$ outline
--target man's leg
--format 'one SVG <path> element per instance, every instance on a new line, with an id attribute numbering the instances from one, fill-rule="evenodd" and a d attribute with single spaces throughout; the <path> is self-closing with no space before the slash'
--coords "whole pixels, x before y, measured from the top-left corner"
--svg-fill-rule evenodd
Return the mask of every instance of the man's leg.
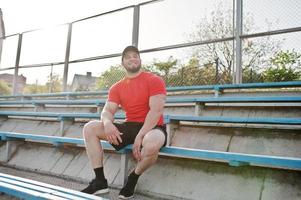
<path id="1" fill-rule="evenodd" d="M 128 199 L 133 197 L 136 184 L 140 175 L 150 167 L 156 163 L 158 156 L 159 151 L 160 149 L 164 144 L 165 140 L 165 136 L 162 130 L 157 129 L 153 129 L 144 136 L 142 143 L 141 157 L 142 157 L 141 161 L 139 161 L 134 171 L 129 175 L 127 183 L 122 189 L 119 194 L 119 198 L 122 199 Z"/>
<path id="2" fill-rule="evenodd" d="M 86 151 L 92 167 L 94 169 L 95 175 L 95 179 L 94 179 L 90 182 L 89 186 L 81 191 L 87 193 L 92 194 L 98 194 L 108 192 L 108 188 L 107 181 L 104 176 L 103 165 L 103 151 L 102 147 L 100 143 L 100 140 L 106 140 L 104 132 L 103 123 L 100 121 L 91 121 L 86 124 L 85 125 L 83 129 L 83 137 L 85 141 Z"/>
<path id="3" fill-rule="evenodd" d="M 142 146 L 141 154 L 142 158 L 138 163 L 135 169 L 135 173 L 139 175 L 140 175 L 150 167 L 154 164 L 156 163 L 160 149 L 163 145 L 165 141 L 165 136 L 161 129 L 154 129 L 147 133 L 143 139 Z"/>

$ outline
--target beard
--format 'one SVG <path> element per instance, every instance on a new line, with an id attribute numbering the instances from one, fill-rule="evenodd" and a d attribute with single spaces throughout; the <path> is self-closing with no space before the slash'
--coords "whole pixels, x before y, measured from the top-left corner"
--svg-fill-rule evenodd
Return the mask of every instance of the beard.
<path id="1" fill-rule="evenodd" d="M 141 68 L 141 65 L 139 65 L 136 67 L 131 68 L 125 67 L 126 71 L 130 73 L 134 73 L 138 72 Z"/>

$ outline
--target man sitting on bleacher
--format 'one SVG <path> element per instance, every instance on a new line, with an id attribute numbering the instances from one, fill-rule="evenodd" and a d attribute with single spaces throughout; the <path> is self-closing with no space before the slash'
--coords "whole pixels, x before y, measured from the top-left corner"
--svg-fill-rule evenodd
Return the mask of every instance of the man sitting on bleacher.
<path id="1" fill-rule="evenodd" d="M 133 144 L 133 155 L 137 162 L 136 166 L 129 176 L 126 184 L 121 190 L 119 194 L 119 198 L 126 199 L 133 197 L 135 188 L 139 177 L 142 173 L 156 162 L 160 148 L 166 144 L 167 135 L 165 126 L 163 123 L 163 112 L 166 95 L 166 90 L 164 82 L 160 77 L 151 73 L 141 71 L 141 63 L 140 54 L 137 48 L 133 46 L 127 46 L 122 53 L 122 64 L 126 71 L 126 77 L 113 85 L 109 91 L 108 99 L 101 114 L 101 121 L 91 121 L 84 126 L 83 132 L 83 136 L 85 140 L 86 151 L 96 176 L 82 192 L 93 194 L 98 194 L 108 192 L 108 185 L 104 175 L 103 164 L 103 150 L 100 144 L 99 140 L 107 140 L 116 150 L 120 150 L 129 144 Z M 120 106 L 125 111 L 126 119 L 124 123 L 114 123 L 114 115 Z"/>

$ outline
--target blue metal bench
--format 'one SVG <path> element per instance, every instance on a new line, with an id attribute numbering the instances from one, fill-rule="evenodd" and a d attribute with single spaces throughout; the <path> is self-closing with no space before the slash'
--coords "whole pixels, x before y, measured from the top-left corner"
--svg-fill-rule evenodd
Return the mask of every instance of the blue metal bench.
<path id="1" fill-rule="evenodd" d="M 301 102 L 301 96 L 258 96 L 256 97 L 250 96 L 246 97 L 200 97 L 194 98 L 184 97 L 178 98 L 180 97 L 171 97 L 167 98 L 166 103 L 198 103 L 196 102 L 205 103 L 226 103 L 249 102 Z M 8 101 L 0 101 L 0 105 L 43 105 L 47 104 L 56 105 L 97 105 L 95 106 L 103 105 L 106 103 L 106 99 L 88 99 L 82 100 L 84 99 L 80 100 L 38 100 Z"/>
<path id="2" fill-rule="evenodd" d="M 98 110 L 96 111 L 100 112 L 101 111 L 101 107 L 103 107 L 106 102 L 106 99 L 86 99 L 84 100 L 21 100 L 15 101 L 17 100 L 9 101 L 0 101 L 0 105 L 33 105 L 34 107 L 34 111 L 36 112 L 38 108 L 39 107 L 43 107 L 46 105 L 92 105 L 96 106 Z"/>
<path id="3" fill-rule="evenodd" d="M 270 88 L 282 88 L 297 87 L 301 87 L 301 81 L 291 81 L 289 82 L 279 82 L 257 83 L 251 83 L 235 84 L 213 85 L 202 85 L 190 86 L 168 87 L 167 90 L 169 92 L 194 91 L 203 90 L 212 90 L 215 92 L 215 96 L 219 96 L 222 91 L 226 89 L 247 89 Z M 69 97 L 86 96 L 92 96 L 107 95 L 109 91 L 105 90 L 100 91 L 78 92 L 69 92 L 51 93 L 35 94 L 21 95 L 23 94 L 15 95 L 8 95 L 0 96 L 0 98 L 11 99 L 9 98 L 31 99 L 35 97 L 64 97 L 67 99 L 71 98 Z"/>
<path id="4" fill-rule="evenodd" d="M 225 123 L 240 123 L 259 124 L 274 124 L 295 125 L 301 125 L 301 118 L 255 118 L 235 117 L 221 117 L 201 116 L 193 116 L 173 115 L 168 115 L 166 116 L 165 117 L 165 123 L 170 123 L 173 121 L 179 121 L 200 122 L 204 122 Z"/>
<path id="5" fill-rule="evenodd" d="M 235 123 L 252 123 L 273 124 L 301 124 L 301 118 L 254 118 L 232 117 L 228 117 L 220 116 L 216 117 L 202 116 L 194 116 L 174 115 L 164 115 L 164 120 L 167 125 L 171 121 L 190 121 L 197 122 L 195 121 L 204 122 L 212 122 Z M 66 113 L 44 112 L 33 112 L 11 111 L 0 111 L 0 116 L 5 117 L 11 116 L 24 117 L 37 117 L 56 118 L 61 121 L 68 119 L 81 118 L 100 119 L 100 113 Z M 125 115 L 121 114 L 116 114 L 114 119 L 125 119 Z"/>
<path id="6" fill-rule="evenodd" d="M 205 116 L 201 116 L 169 115 L 164 115 L 164 120 L 166 124 L 170 123 L 172 121 L 180 121 L 203 122 L 210 122 L 233 123 L 250 123 L 257 124 L 255 123 L 266 124 L 289 124 L 301 125 L 301 118 L 255 118 L 233 117 L 229 117 L 219 116 L 215 117 Z M 61 121 L 66 119 L 83 118 L 100 119 L 100 115 L 97 113 L 65 113 L 43 112 L 31 112 L 9 111 L 0 111 L 0 116 L 9 117 L 7 116 L 28 117 L 39 117 L 56 118 Z M 114 119 L 125 119 L 125 116 L 121 114 L 116 114 Z"/>
<path id="7" fill-rule="evenodd" d="M 206 90 L 214 90 L 215 92 L 215 96 L 219 96 L 219 95 L 223 90 L 228 89 L 249 89 L 268 88 L 280 88 L 297 87 L 301 87 L 301 81 L 292 81 L 288 82 L 277 82 L 257 83 L 252 83 L 234 84 L 214 85 L 203 85 L 189 86 L 171 87 L 166 90 L 170 92 L 187 91 Z"/>
<path id="8" fill-rule="evenodd" d="M 91 195 L 80 192 L 73 190 L 36 181 L 23 178 L 2 173 L 0 173 L 0 192 L 23 199 L 30 199 L 28 200 L 37 199 L 41 199 L 66 200 L 105 200 L 104 198 L 93 195 Z"/>
<path id="9" fill-rule="evenodd" d="M 31 117 L 50 118 L 54 118 L 59 121 L 60 121 L 60 132 L 62 137 L 64 134 L 65 128 L 64 128 L 66 123 L 69 122 L 73 123 L 72 122 L 77 118 L 86 119 L 98 119 L 100 118 L 100 114 L 98 113 L 65 113 L 45 112 L 29 112 L 11 111 L 0 111 L 0 116 L 1 116 L 6 118 L 10 116 L 19 117 Z M 125 116 L 121 114 L 116 114 L 115 117 L 115 119 L 125 119 Z"/>
<path id="10" fill-rule="evenodd" d="M 248 102 L 246 103 L 253 102 L 265 103 L 270 102 L 301 102 L 301 96 L 258 96 L 256 97 L 250 96 L 246 97 L 209 97 L 189 98 L 178 98 L 174 97 L 170 98 L 167 98 L 167 103 L 235 103 Z M 1 106 L 1 101 L 0 104 Z"/>
<path id="11" fill-rule="evenodd" d="M 164 115 L 164 123 L 167 124 L 168 139 L 167 140 L 169 145 L 170 139 L 173 135 L 171 126 L 177 125 L 180 121 L 198 122 L 221 123 L 237 123 L 258 124 L 271 124 L 294 125 L 301 125 L 301 118 L 252 118 L 234 117 L 216 116 L 218 117 L 200 116 L 195 116 L 173 115 Z M 65 113 L 43 112 L 31 112 L 9 111 L 0 111 L 0 116 L 5 117 L 11 116 L 22 117 L 39 117 L 54 118 L 60 121 L 60 133 L 62 137 L 64 135 L 65 125 L 66 122 L 73 122 L 75 118 L 94 119 L 99 119 L 100 115 L 97 113 Z M 125 116 L 121 114 L 116 114 L 115 119 L 125 120 Z"/>
<path id="12" fill-rule="evenodd" d="M 164 117 L 164 121 L 167 125 L 167 144 L 171 144 L 171 138 L 172 138 L 174 134 L 174 130 L 178 128 L 179 126 L 179 122 L 195 122 L 216 123 L 229 123 L 234 124 L 232 123 L 239 124 L 263 124 L 284 125 L 301 125 L 301 120 L 301 118 L 270 118 L 272 117 L 267 118 L 261 117 L 262 118 L 235 117 L 231 117 L 219 116 L 215 117 L 211 116 L 196 116 L 174 115 L 165 115 Z M 299 129 L 301 129 L 301 126 L 300 127 Z"/>
<path id="13" fill-rule="evenodd" d="M 195 103 L 195 115 L 200 115 L 205 107 L 205 103 L 301 103 L 301 96 L 262 96 L 254 97 L 250 96 L 248 97 L 200 97 L 196 98 L 182 97 L 173 97 L 167 98 L 166 103 L 169 104 L 174 104 Z M 34 100 L 12 101 L 0 101 L 0 105 L 34 105 L 34 112 L 36 112 L 38 107 L 42 106 L 43 108 L 46 104 L 51 105 L 93 105 L 97 106 L 97 112 L 99 113 L 106 102 L 106 99 L 87 99 L 85 100 Z"/>
<path id="14" fill-rule="evenodd" d="M 92 96 L 103 95 L 107 95 L 108 93 L 108 91 L 106 90 L 101 90 L 103 91 L 98 91 L 80 92 L 68 92 L 50 93 L 30 94 L 24 94 L 10 95 L 6 95 L 0 96 L 0 98 L 4 98 L 9 99 L 13 98 L 18 99 L 23 99 L 21 100 L 27 99 L 31 99 L 35 97 L 64 97 L 67 99 L 71 98 L 69 97 L 86 96 Z"/>
<path id="15" fill-rule="evenodd" d="M 246 97 L 210 97 L 188 98 L 183 98 L 175 97 L 167 98 L 166 104 L 167 103 L 175 104 L 174 103 L 180 104 L 187 103 L 194 103 L 195 107 L 195 115 L 201 115 L 203 110 L 204 110 L 207 103 L 238 103 L 242 104 L 239 106 L 243 106 L 245 102 L 246 103 L 256 103 L 253 105 L 258 106 L 258 102 L 259 104 L 266 103 L 300 103 L 301 101 L 301 96 L 258 96 L 256 97 L 250 96 Z M 280 104 L 276 106 L 279 106 L 284 104 Z M 298 105 L 294 105 L 295 108 Z"/>
<path id="16" fill-rule="evenodd" d="M 205 150 L 184 148 L 168 146 L 161 148 L 160 153 L 162 155 L 172 157 L 180 157 L 196 159 L 214 161 L 224 162 L 229 163 L 230 166 L 243 166 L 247 165 L 267 167 L 277 168 L 281 168 L 297 170 L 301 170 L 301 158 L 283 157 L 277 156 L 259 155 L 239 153 L 227 152 Z M 45 136 L 41 135 L 27 134 L 7 132 L 0 132 L 1 140 L 6 141 L 9 146 L 11 141 L 19 141 L 20 139 L 24 141 L 34 141 L 51 143 L 57 146 L 58 143 L 63 144 L 72 144 L 81 146 L 85 143 L 83 139 L 72 138 L 52 136 Z M 123 156 L 121 162 L 122 173 L 124 178 L 126 177 L 128 158 L 128 153 L 130 153 L 132 149 L 132 145 L 129 145 L 119 152 Z M 111 145 L 105 141 L 101 141 L 101 143 L 105 149 L 109 150 L 113 150 Z M 7 153 L 8 160 L 11 153 L 12 152 L 8 152 Z"/>
<path id="17" fill-rule="evenodd" d="M 55 136 L 51 136 L 32 134 L 19 133 L 7 132 L 0 131 L 0 138 L 2 141 L 6 141 L 6 161 L 10 160 L 11 156 L 13 152 L 12 151 L 13 145 L 15 145 L 19 142 L 29 141 L 33 141 L 42 143 L 46 143 L 51 144 L 55 146 L 71 145 L 80 146 L 84 146 L 84 139 Z M 127 180 L 126 179 L 127 168 L 124 167 L 127 166 L 128 159 L 126 154 L 132 151 L 130 150 L 132 149 L 126 148 L 119 151 L 117 152 L 121 154 L 121 170 L 121 177 L 123 177 L 123 181 Z M 115 151 L 113 147 L 109 143 L 105 141 L 101 141 L 101 143 L 104 149 L 107 150 L 111 151 Z"/>
<path id="18" fill-rule="evenodd" d="M 94 105 L 98 106 L 100 105 L 104 105 L 106 101 L 106 99 L 88 99 L 84 100 L 31 100 L 15 101 L 17 100 L 11 101 L 0 101 L 0 105 L 43 105 L 47 104 L 56 105 Z"/>

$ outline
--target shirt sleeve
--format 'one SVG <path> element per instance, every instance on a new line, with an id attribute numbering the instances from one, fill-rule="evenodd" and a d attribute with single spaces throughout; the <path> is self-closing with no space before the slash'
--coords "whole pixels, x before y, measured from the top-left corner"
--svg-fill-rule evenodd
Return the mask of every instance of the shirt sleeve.
<path id="1" fill-rule="evenodd" d="M 166 95 L 166 87 L 164 82 L 161 77 L 154 75 L 154 76 L 150 78 L 149 86 L 150 86 L 149 92 L 150 96 L 159 95 L 157 94 L 162 94 Z"/>
<path id="2" fill-rule="evenodd" d="M 109 89 L 108 96 L 108 101 L 113 102 L 119 105 L 120 105 L 120 99 L 118 90 L 118 86 L 119 85 L 115 84 Z"/>

